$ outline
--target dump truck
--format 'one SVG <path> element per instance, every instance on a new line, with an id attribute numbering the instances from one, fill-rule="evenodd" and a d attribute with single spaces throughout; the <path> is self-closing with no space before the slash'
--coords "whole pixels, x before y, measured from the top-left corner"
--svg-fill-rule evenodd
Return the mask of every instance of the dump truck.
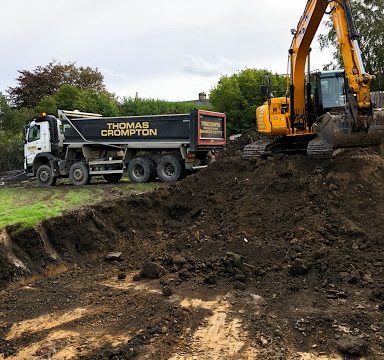
<path id="1" fill-rule="evenodd" d="M 184 177 L 186 171 L 204 168 L 214 159 L 214 153 L 223 149 L 226 143 L 226 114 L 197 109 L 188 114 L 180 114 L 116 117 L 102 117 L 101 115 L 76 111 L 58 110 L 58 117 L 44 113 L 26 126 L 24 151 L 25 155 L 24 167 L 27 174 L 36 177 L 38 184 L 42 186 L 53 186 L 59 178 L 69 178 L 74 185 L 87 185 L 93 176 L 103 176 L 106 181 L 112 183 L 118 182 L 125 173 L 133 183 L 146 183 L 158 178 L 164 182 L 175 182 Z"/>

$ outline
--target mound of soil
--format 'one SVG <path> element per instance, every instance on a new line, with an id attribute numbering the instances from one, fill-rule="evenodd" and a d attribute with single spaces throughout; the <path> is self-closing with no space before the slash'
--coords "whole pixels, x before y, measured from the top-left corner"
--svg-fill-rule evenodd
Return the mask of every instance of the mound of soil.
<path id="1" fill-rule="evenodd" d="M 245 161 L 232 150 L 208 168 L 168 188 L 161 188 L 150 194 L 122 198 L 43 222 L 38 229 L 11 236 L 3 233 L 1 244 L 0 282 L 3 286 L 16 275 L 41 272 L 44 268 L 61 262 L 74 263 L 96 269 L 102 261 L 100 255 L 110 251 L 122 251 L 123 257 L 118 269 L 140 270 L 148 261 L 162 266 L 164 276 L 159 280 L 170 296 L 174 292 L 183 295 L 193 293 L 201 297 L 223 296 L 228 293 L 239 294 L 231 305 L 237 309 L 244 328 L 263 359 L 288 359 L 291 353 L 316 351 L 319 355 L 329 355 L 339 351 L 347 356 L 354 355 L 352 347 L 362 343 L 357 354 L 379 359 L 384 350 L 384 317 L 383 313 L 384 289 L 383 265 L 384 225 L 384 158 L 374 149 L 346 150 L 330 160 L 314 161 L 302 155 Z M 132 358 L 149 350 L 140 336 L 141 344 L 110 347 L 112 352 Z M 201 316 L 195 318 L 188 313 L 191 323 L 177 327 L 178 337 L 187 328 L 195 327 Z M 161 352 L 161 345 L 153 354 L 154 358 L 168 359 L 173 345 L 167 342 L 167 352 Z M 164 307 L 164 317 L 170 317 L 173 311 Z M 95 354 L 80 358 L 103 358 Z M 139 283 L 149 281 L 138 276 Z M 135 356 L 128 356 L 133 346 Z M 184 312 L 178 315 L 186 322 Z"/>

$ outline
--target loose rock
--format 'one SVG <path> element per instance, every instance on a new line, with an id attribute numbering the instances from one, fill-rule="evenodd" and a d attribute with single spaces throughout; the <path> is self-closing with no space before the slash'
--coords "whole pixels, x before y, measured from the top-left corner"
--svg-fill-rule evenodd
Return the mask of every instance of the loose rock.
<path id="1" fill-rule="evenodd" d="M 366 341 L 360 338 L 348 336 L 341 338 L 337 343 L 337 347 L 339 352 L 345 355 L 354 356 L 361 356 L 365 354 L 367 350 L 367 345 Z"/>
<path id="2" fill-rule="evenodd" d="M 167 286 L 165 286 L 162 291 L 164 295 L 165 296 L 169 297 L 169 296 L 173 295 L 173 289 L 171 287 Z"/>
<path id="3" fill-rule="evenodd" d="M 295 259 L 291 266 L 289 271 L 291 275 L 296 276 L 304 275 L 308 273 L 309 267 L 306 261 L 305 261 L 301 259 Z"/>
<path id="4" fill-rule="evenodd" d="M 213 285 L 216 284 L 216 280 L 215 276 L 211 275 L 204 278 L 204 283 L 209 285 Z"/>
<path id="5" fill-rule="evenodd" d="M 187 263 L 187 261 L 183 256 L 179 255 L 176 255 L 172 257 L 172 264 L 176 265 L 180 268 L 181 267 L 185 264 Z"/>
<path id="6" fill-rule="evenodd" d="M 140 274 L 135 274 L 132 279 L 134 282 L 140 281 L 142 278 Z"/>
<path id="7" fill-rule="evenodd" d="M 122 259 L 122 252 L 111 252 L 106 255 L 104 259 L 106 260 L 104 261 L 110 261 L 108 262 L 117 261 L 121 261 Z"/>
<path id="8" fill-rule="evenodd" d="M 122 272 L 120 272 L 117 277 L 119 281 L 120 280 L 124 280 L 126 278 L 126 274 Z"/>
<path id="9" fill-rule="evenodd" d="M 152 262 L 147 262 L 143 267 L 140 273 L 141 277 L 143 278 L 156 279 L 160 278 L 163 274 L 164 272 L 164 268 L 160 265 L 156 263 Z"/>
<path id="10" fill-rule="evenodd" d="M 246 290 L 246 285 L 243 283 L 239 281 L 236 281 L 234 284 L 234 288 L 237 290 L 243 291 Z"/>

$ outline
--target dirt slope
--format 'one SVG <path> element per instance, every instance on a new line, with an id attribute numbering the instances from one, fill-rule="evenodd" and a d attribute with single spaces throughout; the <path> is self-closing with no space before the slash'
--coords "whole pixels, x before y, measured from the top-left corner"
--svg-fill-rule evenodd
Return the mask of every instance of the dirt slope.
<path id="1" fill-rule="evenodd" d="M 3 286 L 15 276 L 30 273 L 36 274 L 53 265 L 44 275 L 9 284 L 1 293 L 0 328 L 2 339 L 0 352 L 11 358 L 104 359 L 286 359 L 326 359 L 344 356 L 363 356 L 368 359 L 381 359 L 384 355 L 384 285 L 383 268 L 384 158 L 374 150 L 354 150 L 341 153 L 331 160 L 316 162 L 302 156 L 245 162 L 231 149 L 231 156 L 224 157 L 209 168 L 171 187 L 160 189 L 151 194 L 123 198 L 44 222 L 39 229 L 14 236 L 2 235 L 0 275 Z M 162 266 L 163 274 L 158 280 L 132 279 L 147 260 Z M 123 261 L 106 263 L 102 255 L 111 250 L 123 251 Z M 167 297 L 162 294 L 164 288 L 174 295 Z M 68 269 L 59 264 L 71 264 Z"/>

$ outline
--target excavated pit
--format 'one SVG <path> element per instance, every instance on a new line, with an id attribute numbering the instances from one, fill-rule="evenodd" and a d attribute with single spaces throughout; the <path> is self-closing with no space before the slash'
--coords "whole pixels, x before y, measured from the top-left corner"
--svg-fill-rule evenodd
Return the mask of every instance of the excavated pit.
<path id="1" fill-rule="evenodd" d="M 7 301 L 22 284 L 18 278 L 43 273 L 36 281 L 45 296 L 58 287 L 75 288 L 69 292 L 78 300 L 86 292 L 104 293 L 92 281 L 110 280 L 119 272 L 130 273 L 126 280 L 121 279 L 117 295 L 98 304 L 112 303 L 111 308 L 125 314 L 121 307 L 129 293 L 134 304 L 148 303 L 156 308 L 156 326 L 167 330 L 155 332 L 144 309 L 130 309 L 130 315 L 120 321 L 132 332 L 126 338 L 115 327 L 120 342 L 104 342 L 94 349 L 89 344 L 87 352 L 74 352 L 72 358 L 87 359 L 110 358 L 145 358 L 168 359 L 220 359 L 337 358 L 341 356 L 365 356 L 368 360 L 384 357 L 384 318 L 383 313 L 384 291 L 383 261 L 384 229 L 384 157 L 375 149 L 346 150 L 330 160 L 314 161 L 302 156 L 283 157 L 261 160 L 245 161 L 232 149 L 228 154 L 205 170 L 167 188 L 161 188 L 149 194 L 120 198 L 44 221 L 36 229 L 20 232 L 10 228 L 0 234 L 0 285 L 5 289 L 0 300 L 16 319 L 43 314 L 43 308 L 26 306 L 28 297 L 18 299 L 19 305 Z M 163 266 L 164 274 L 160 280 L 141 280 L 142 287 L 131 286 L 130 279 L 148 260 Z M 0 344 L 0 354 L 7 347 L 15 350 L 7 356 L 15 356 L 21 347 L 38 343 L 34 336 L 20 336 L 16 339 L 9 338 Z M 124 260 L 111 264 L 105 263 L 104 255 L 110 251 L 122 251 Z M 0 324 L 5 339 L 10 330 L 11 316 L 1 312 Z M 173 296 L 167 298 L 160 294 L 165 285 L 172 289 Z M 50 270 L 64 265 L 68 268 L 59 276 Z M 192 299 L 203 299 L 208 305 L 192 306 Z M 132 315 L 138 321 L 140 329 L 132 327 Z M 163 323 L 176 321 L 174 330 Z M 216 335 L 206 335 L 211 326 Z M 84 277 L 91 283 L 82 288 Z"/>

